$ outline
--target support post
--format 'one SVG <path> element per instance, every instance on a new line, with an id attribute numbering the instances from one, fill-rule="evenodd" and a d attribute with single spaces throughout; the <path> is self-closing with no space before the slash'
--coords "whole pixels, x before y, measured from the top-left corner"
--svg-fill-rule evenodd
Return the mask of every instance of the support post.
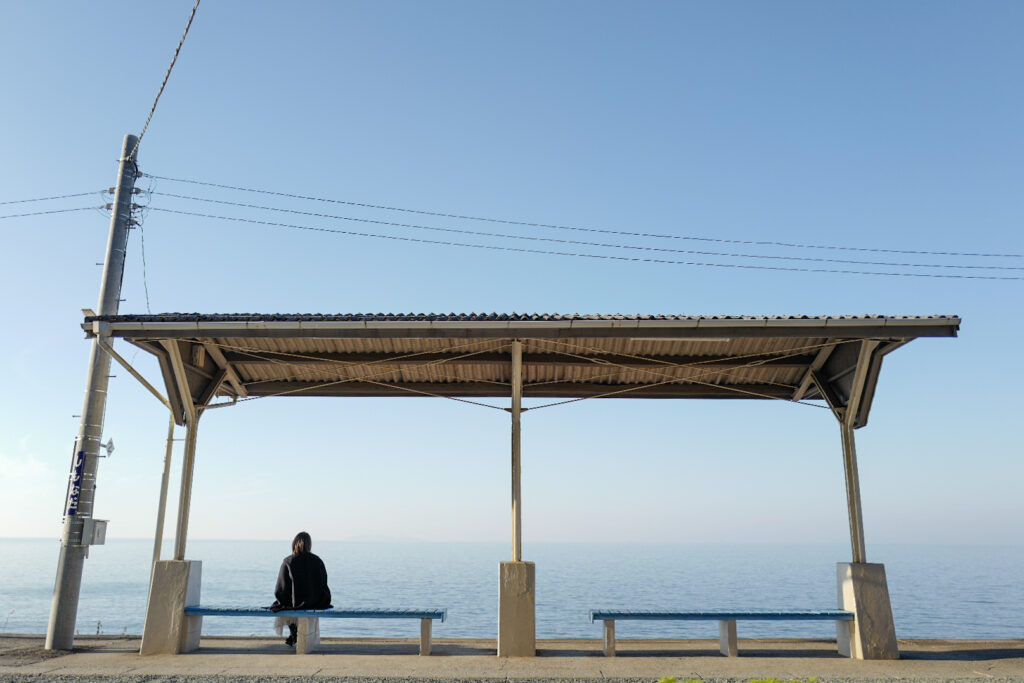
<path id="1" fill-rule="evenodd" d="M 511 447 L 511 470 L 513 529 L 513 561 L 518 562 L 522 561 L 521 468 L 521 409 L 522 387 L 522 343 L 518 341 L 512 341 L 512 404 L 511 408 L 512 422 Z"/>
<path id="2" fill-rule="evenodd" d="M 840 425 L 842 438 L 848 514 L 853 563 L 866 563 L 866 552 L 863 523 L 860 489 L 856 455 L 855 440 L 852 424 L 845 419 Z"/>
<path id="3" fill-rule="evenodd" d="M 169 482 L 170 469 L 172 460 L 175 424 L 172 412 L 169 418 L 169 423 L 164 462 L 159 499 L 154 543 L 153 560 L 154 565 L 160 559 L 166 511 L 166 505 Z"/>
<path id="4" fill-rule="evenodd" d="M 863 340 L 861 344 L 853 380 L 845 407 L 836 412 L 839 420 L 842 438 L 845 478 L 853 562 L 837 564 L 837 591 L 839 608 L 854 613 L 854 621 L 837 621 L 837 643 L 840 654 L 858 659 L 899 659 L 899 653 L 884 567 L 880 564 L 867 564 L 866 549 L 854 430 L 857 423 L 873 353 L 880 343 L 874 340 Z"/>
<path id="5" fill-rule="evenodd" d="M 187 424 L 181 476 L 178 512 L 175 540 L 174 560 L 184 560 L 187 537 L 194 466 L 198 424 L 198 420 L 190 420 Z"/>
<path id="6" fill-rule="evenodd" d="M 606 619 L 603 623 L 603 649 L 605 657 L 612 657 L 616 656 L 615 632 L 615 621 L 612 619 Z"/>
<path id="7" fill-rule="evenodd" d="M 419 656 L 428 656 L 431 654 L 432 644 L 432 624 L 433 620 L 430 618 L 421 618 L 420 643 Z"/>
<path id="8" fill-rule="evenodd" d="M 183 457 L 177 523 L 175 541 L 175 560 L 184 560 L 188 526 L 198 425 L 201 410 L 195 405 L 187 379 L 179 345 L 174 339 L 161 342 L 168 353 L 171 366 L 181 399 L 186 425 L 185 447 Z"/>
<path id="9" fill-rule="evenodd" d="M 730 657 L 738 657 L 737 620 L 719 620 L 719 637 L 720 653 L 725 656 Z"/>
<path id="10" fill-rule="evenodd" d="M 299 618 L 296 620 L 297 624 L 297 631 L 296 654 L 308 654 L 320 644 L 320 637 L 319 618 L 313 617 L 311 618 Z"/>
<path id="11" fill-rule="evenodd" d="M 859 479 L 855 446 L 854 429 L 860 408 L 872 354 L 879 342 L 871 340 L 862 341 L 849 398 L 839 420 L 842 437 L 845 479 L 853 563 L 866 563 L 866 555 Z"/>
<path id="12" fill-rule="evenodd" d="M 98 336 L 92 342 L 90 364 L 79 430 L 75 445 L 67 496 L 64 509 L 64 524 L 50 616 L 45 646 L 47 650 L 67 650 L 73 647 L 81 579 L 88 546 L 83 544 L 82 532 L 85 519 L 92 518 L 96 484 L 100 441 L 102 435 L 111 357 L 101 349 Z M 98 307 L 99 316 L 118 314 L 128 234 L 131 218 L 133 190 L 138 171 L 136 162 L 127 158 L 139 141 L 135 135 L 126 135 L 123 142 L 115 193 Z"/>
<path id="13" fill-rule="evenodd" d="M 536 656 L 535 599 L 535 564 L 522 561 L 521 468 L 521 406 L 523 377 L 522 360 L 522 343 L 517 340 L 512 342 L 512 405 L 510 411 L 512 418 L 512 469 L 513 561 L 500 563 L 499 609 L 497 651 L 498 657 L 517 656 Z"/>

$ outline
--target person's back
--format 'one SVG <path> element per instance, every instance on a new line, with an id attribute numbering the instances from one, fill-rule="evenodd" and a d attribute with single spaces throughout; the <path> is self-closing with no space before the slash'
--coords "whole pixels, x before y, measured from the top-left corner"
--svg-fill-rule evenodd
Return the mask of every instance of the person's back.
<path id="1" fill-rule="evenodd" d="M 327 581 L 327 572 L 324 564 L 318 556 L 310 552 L 303 552 L 290 555 L 283 559 L 275 591 L 276 604 L 283 609 L 323 609 L 331 607 L 331 593 Z"/>
<path id="2" fill-rule="evenodd" d="M 275 601 L 269 608 L 275 612 L 291 609 L 326 609 L 331 607 L 331 592 L 327 583 L 327 573 L 323 561 L 311 552 L 311 536 L 305 532 L 299 532 L 293 541 L 292 546 L 293 553 L 283 559 L 275 588 Z M 295 644 L 297 636 L 295 619 L 278 617 L 275 621 L 275 630 L 282 635 L 284 625 L 288 625 L 290 634 L 285 643 L 290 646 Z"/>

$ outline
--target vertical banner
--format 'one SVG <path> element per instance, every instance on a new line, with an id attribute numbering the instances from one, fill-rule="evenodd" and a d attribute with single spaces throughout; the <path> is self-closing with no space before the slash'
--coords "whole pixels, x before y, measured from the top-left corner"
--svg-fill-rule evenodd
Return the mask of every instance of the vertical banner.
<path id="1" fill-rule="evenodd" d="M 73 459 L 68 489 L 66 515 L 71 516 L 76 515 L 78 510 L 83 472 L 85 460 L 85 451 L 77 451 Z"/>

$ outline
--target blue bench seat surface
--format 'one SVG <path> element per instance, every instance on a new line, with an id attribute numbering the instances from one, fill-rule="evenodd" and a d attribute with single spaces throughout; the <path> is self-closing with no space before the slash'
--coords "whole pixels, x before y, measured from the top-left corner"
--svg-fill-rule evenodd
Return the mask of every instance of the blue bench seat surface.
<path id="1" fill-rule="evenodd" d="M 276 612 L 264 607 L 248 608 L 205 606 L 191 606 L 184 609 L 186 616 L 225 616 L 248 617 L 337 618 L 377 618 L 381 619 L 400 618 L 440 619 L 443 623 L 446 619 L 447 609 L 343 609 L 337 608 L 314 610 L 283 610 Z"/>
<path id="2" fill-rule="evenodd" d="M 836 621 L 853 621 L 854 613 L 843 610 L 723 610 L 701 611 L 652 611 L 594 610 L 590 612 L 590 622 L 608 620 L 779 620 L 813 620 Z"/>

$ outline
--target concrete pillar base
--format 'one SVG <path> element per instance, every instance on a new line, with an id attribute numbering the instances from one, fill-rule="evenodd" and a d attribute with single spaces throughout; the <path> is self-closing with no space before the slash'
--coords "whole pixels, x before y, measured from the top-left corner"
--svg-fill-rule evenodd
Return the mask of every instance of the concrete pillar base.
<path id="1" fill-rule="evenodd" d="M 296 652 L 299 654 L 309 654 L 314 648 L 319 646 L 320 642 L 320 637 L 319 618 L 300 618 L 296 620 L 297 622 L 297 633 Z"/>
<path id="2" fill-rule="evenodd" d="M 837 563 L 837 587 L 839 608 L 855 613 L 855 619 L 851 622 L 837 621 L 837 638 L 839 654 L 857 659 L 899 659 L 899 653 L 887 584 L 884 565 L 865 563 Z"/>
<path id="3" fill-rule="evenodd" d="M 499 657 L 519 656 L 533 657 L 536 653 L 535 610 L 535 564 L 531 562 L 501 562 L 500 568 L 499 615 L 497 653 Z"/>
<path id="4" fill-rule="evenodd" d="M 201 561 L 159 561 L 154 564 L 140 655 L 161 654 L 177 654 L 198 650 L 202 616 L 184 616 L 185 606 L 199 606 L 201 586 Z"/>
<path id="5" fill-rule="evenodd" d="M 738 651 L 737 624 L 735 620 L 720 620 L 719 628 L 720 653 L 725 656 L 732 657 L 738 657 Z"/>

